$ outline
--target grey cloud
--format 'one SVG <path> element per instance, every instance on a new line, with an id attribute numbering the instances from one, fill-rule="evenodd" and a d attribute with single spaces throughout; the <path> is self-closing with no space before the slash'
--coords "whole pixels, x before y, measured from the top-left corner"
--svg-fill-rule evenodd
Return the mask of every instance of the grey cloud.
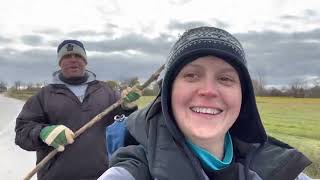
<path id="1" fill-rule="evenodd" d="M 287 21 L 292 22 L 299 22 L 303 23 L 318 22 L 320 20 L 320 16 L 315 10 L 309 9 L 305 9 L 307 10 L 304 10 L 302 15 L 299 16 L 297 15 L 286 14 L 279 17 L 279 20 L 280 18 L 281 22 L 272 22 L 271 24 L 281 25 L 282 24 L 286 23 Z"/>
<path id="2" fill-rule="evenodd" d="M 164 63 L 165 59 L 163 56 L 154 56 L 134 55 L 130 56 L 114 55 L 109 55 L 107 56 L 96 56 L 92 57 L 89 63 L 88 69 L 94 71 L 99 79 L 108 80 L 112 79 L 113 80 L 122 80 L 137 76 L 140 78 L 144 79 L 151 75 L 155 70 L 159 68 L 162 63 Z"/>
<path id="3" fill-rule="evenodd" d="M 279 19 L 286 20 L 297 20 L 300 19 L 298 20 L 302 19 L 302 17 L 291 15 L 284 15 L 279 17 L 281 18 Z"/>
<path id="4" fill-rule="evenodd" d="M 0 43 L 4 43 L 3 44 L 12 42 L 13 41 L 9 38 L 0 36 Z"/>
<path id="5" fill-rule="evenodd" d="M 81 31 L 74 31 L 67 33 L 65 37 L 70 37 L 76 39 L 82 38 L 84 36 L 93 36 L 104 35 L 107 33 L 99 33 L 95 31 L 89 30 L 85 30 Z"/>
<path id="6" fill-rule="evenodd" d="M 21 52 L 7 49 L 0 51 L 0 68 L 0 79 L 11 84 L 15 81 L 19 80 L 26 83 L 31 82 L 50 82 L 52 73 L 59 68 L 57 63 L 55 51 L 44 51 L 36 50 Z M 155 55 L 151 56 L 141 55 L 101 55 L 97 56 L 89 56 L 88 63 L 88 69 L 97 74 L 98 79 L 103 80 L 121 80 L 136 76 L 142 79 L 147 77 L 159 67 L 165 60 L 164 56 Z M 9 50 L 11 55 L 5 55 Z"/>
<path id="7" fill-rule="evenodd" d="M 168 29 L 171 30 L 178 30 L 182 31 L 193 28 L 200 26 L 207 26 L 210 24 L 200 21 L 196 21 L 184 22 L 180 22 L 176 20 L 172 20 L 168 25 Z"/>
<path id="8" fill-rule="evenodd" d="M 25 82 L 41 82 L 45 80 L 49 80 L 51 78 L 48 78 L 53 71 L 53 70 L 57 68 L 57 62 L 54 52 L 49 51 L 45 50 L 38 50 L 36 49 L 28 51 L 18 51 L 11 49 L 2 49 L 0 52 L 0 79 L 1 79 L 9 83 L 13 83 L 14 81 L 21 80 Z"/>
<path id="9" fill-rule="evenodd" d="M 106 31 L 110 30 L 114 31 L 120 28 L 119 27 L 119 26 L 115 24 L 111 23 L 106 23 L 105 25 L 105 29 Z"/>
<path id="10" fill-rule="evenodd" d="M 215 19 L 214 17 L 213 22 L 213 24 L 215 25 L 212 25 L 218 28 L 219 28 L 225 29 L 231 26 L 227 23 L 222 21 L 218 20 L 220 19 Z"/>
<path id="11" fill-rule="evenodd" d="M 165 54 L 168 52 L 170 45 L 171 47 L 172 42 L 168 40 L 169 35 L 162 34 L 158 37 L 154 39 L 151 39 L 139 34 L 128 34 L 128 35 L 115 39 L 106 40 L 100 41 L 91 41 L 85 42 L 85 45 L 88 50 L 102 52 L 106 53 L 107 52 L 115 52 L 121 51 L 134 50 L 150 55 L 150 56 L 160 54 Z"/>
<path id="12" fill-rule="evenodd" d="M 185 30 L 201 26 L 213 26 L 215 27 L 224 29 L 229 27 L 229 24 L 225 22 L 219 20 L 215 18 L 212 18 L 209 23 L 201 21 L 194 21 L 184 22 L 180 22 L 176 20 L 172 20 L 168 25 L 168 29 L 170 30 L 174 30 L 185 31 Z"/>
<path id="13" fill-rule="evenodd" d="M 305 15 L 311 17 L 317 16 L 319 14 L 314 10 L 310 9 L 306 9 L 304 12 Z"/>
<path id="14" fill-rule="evenodd" d="M 98 11 L 99 11 L 102 16 L 106 16 L 107 19 L 109 14 L 113 15 L 118 13 L 121 12 L 121 9 L 117 0 L 109 0 L 107 1 L 108 3 L 108 8 L 105 8 L 105 7 L 98 4 L 96 8 L 97 10 Z"/>
<path id="15" fill-rule="evenodd" d="M 43 40 L 43 38 L 41 36 L 37 35 L 25 35 L 21 37 L 22 42 L 25 44 L 33 46 L 37 46 L 42 44 Z"/>
<path id="16" fill-rule="evenodd" d="M 320 31 L 318 29 L 308 32 L 285 33 L 275 32 L 251 32 L 247 34 L 236 34 L 236 35 L 244 45 L 249 63 L 249 68 L 253 75 L 253 76 L 257 77 L 260 73 L 264 74 L 268 84 L 285 84 L 293 81 L 298 78 L 309 76 L 320 76 L 320 43 L 318 37 L 320 37 Z"/>
<path id="17" fill-rule="evenodd" d="M 59 36 L 62 34 L 63 34 L 61 30 L 52 28 L 48 29 L 38 30 L 34 32 L 36 33 L 44 34 L 54 36 L 60 35 Z"/>
<path id="18" fill-rule="evenodd" d="M 109 38 L 113 36 L 119 27 L 117 25 L 110 23 L 106 23 L 104 27 L 104 31 L 103 32 L 99 32 L 91 30 L 82 30 L 74 31 L 67 33 L 66 37 L 71 37 L 76 39 L 80 39 L 84 36 L 92 36 L 92 37 L 96 36 L 100 36 L 109 37 Z"/>
<path id="19" fill-rule="evenodd" d="M 320 77 L 320 45 L 319 41 L 320 33 L 320 29 L 316 29 L 312 31 L 289 33 L 276 32 L 272 31 L 256 32 L 239 33 L 235 35 L 242 43 L 246 51 L 249 70 L 254 78 L 260 74 L 266 77 L 267 84 L 283 85 L 308 76 L 316 76 Z M 103 80 L 112 79 L 120 80 L 135 76 L 145 78 L 165 61 L 169 49 L 173 43 L 172 39 L 177 39 L 169 33 L 162 33 L 159 37 L 151 39 L 139 34 L 131 34 L 115 39 L 109 39 L 98 41 L 84 41 L 87 51 L 98 51 L 100 55 L 90 55 L 88 61 L 88 68 L 97 74 L 99 79 Z M 51 78 L 51 73 L 58 68 L 55 50 L 43 50 L 35 49 L 28 51 L 20 51 L 10 48 L 0 49 L 0 79 L 11 83 L 17 80 L 21 80 L 25 82 L 40 82 L 45 80 L 49 82 Z M 45 42 L 55 48 L 60 41 L 57 40 Z M 176 25 L 172 24 L 171 30 L 178 30 L 182 28 L 181 24 Z M 142 52 L 134 55 L 126 53 L 130 50 Z"/>

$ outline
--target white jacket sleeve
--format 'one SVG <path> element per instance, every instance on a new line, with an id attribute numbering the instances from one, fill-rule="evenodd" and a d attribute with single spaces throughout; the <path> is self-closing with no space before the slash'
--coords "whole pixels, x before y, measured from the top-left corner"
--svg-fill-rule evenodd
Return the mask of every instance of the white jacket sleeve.
<path id="1" fill-rule="evenodd" d="M 119 167 L 111 167 L 101 175 L 98 179 L 99 180 L 135 180 L 135 179 L 125 168 Z"/>
<path id="2" fill-rule="evenodd" d="M 296 180 L 312 180 L 312 178 L 311 178 L 305 174 L 304 173 L 300 173 L 295 179 Z"/>

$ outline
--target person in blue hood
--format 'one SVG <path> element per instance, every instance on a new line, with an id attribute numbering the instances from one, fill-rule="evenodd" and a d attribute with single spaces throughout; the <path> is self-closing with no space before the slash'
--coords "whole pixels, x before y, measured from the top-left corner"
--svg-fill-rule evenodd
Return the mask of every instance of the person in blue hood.
<path id="1" fill-rule="evenodd" d="M 257 180 L 264 179 L 273 180 L 310 179 L 301 171 L 312 162 L 300 152 L 286 144 L 267 136 L 258 112 L 250 76 L 248 70 L 244 51 L 239 41 L 229 33 L 224 30 L 213 27 L 198 27 L 186 31 L 173 46 L 169 55 L 160 93 L 150 105 L 143 109 L 132 114 L 127 120 L 127 126 L 130 134 L 139 143 L 118 149 L 114 154 L 109 164 L 110 168 L 98 179 L 103 180 L 123 180 L 146 180 L 150 179 L 169 180 L 187 179 L 192 180 Z"/>

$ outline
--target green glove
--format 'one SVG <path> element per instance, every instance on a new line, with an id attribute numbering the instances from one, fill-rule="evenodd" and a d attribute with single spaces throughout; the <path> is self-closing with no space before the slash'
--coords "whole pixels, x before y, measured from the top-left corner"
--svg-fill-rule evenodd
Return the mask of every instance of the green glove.
<path id="1" fill-rule="evenodd" d="M 40 137 L 42 140 L 42 141 L 58 150 L 59 151 L 64 151 L 64 146 L 68 144 L 72 144 L 74 141 L 74 134 L 72 130 L 71 130 L 67 127 L 63 125 L 50 125 L 52 126 L 48 126 L 42 129 L 40 133 Z"/>
<path id="2" fill-rule="evenodd" d="M 123 93 L 126 94 L 124 98 L 123 99 L 125 103 L 130 103 L 135 101 L 141 97 L 142 95 L 142 91 L 139 89 L 135 87 L 131 88 L 130 87 L 126 89 L 126 91 L 125 89 Z"/>

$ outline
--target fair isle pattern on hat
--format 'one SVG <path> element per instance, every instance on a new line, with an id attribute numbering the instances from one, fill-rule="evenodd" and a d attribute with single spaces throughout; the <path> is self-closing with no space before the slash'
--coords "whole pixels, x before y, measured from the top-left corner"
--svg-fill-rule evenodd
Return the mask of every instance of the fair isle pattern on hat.
<path id="1" fill-rule="evenodd" d="M 172 48 L 170 53 L 168 57 L 167 65 L 170 66 L 175 59 L 185 51 L 191 48 L 198 46 L 198 45 L 202 47 L 207 46 L 207 48 L 213 48 L 220 47 L 222 46 L 231 48 L 231 50 L 235 52 L 236 56 L 240 56 L 243 64 L 246 64 L 245 55 L 243 48 L 238 40 L 230 34 L 224 30 L 212 27 L 200 27 L 198 28 L 192 29 L 185 32 L 175 44 Z"/>

